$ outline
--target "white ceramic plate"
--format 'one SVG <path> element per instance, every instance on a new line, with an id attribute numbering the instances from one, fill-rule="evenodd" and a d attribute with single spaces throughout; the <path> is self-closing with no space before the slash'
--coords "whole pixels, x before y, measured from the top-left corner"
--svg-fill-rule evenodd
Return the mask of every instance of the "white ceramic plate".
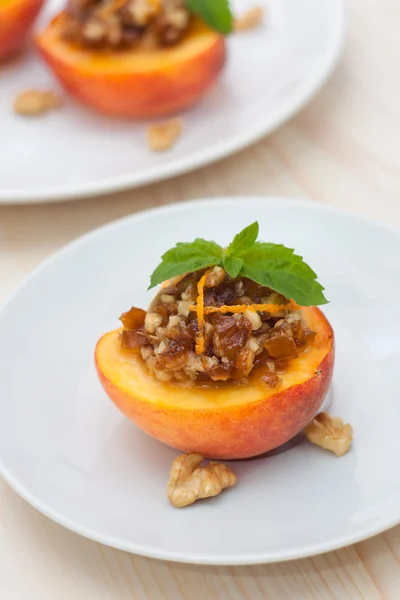
<path id="1" fill-rule="evenodd" d="M 396 301 L 400 296 L 400 233 L 312 203 L 279 199 L 243 199 L 194 202 L 145 212 L 113 223 L 78 240 L 45 262 L 20 288 L 0 313 L 0 472 L 18 493 L 50 518 L 87 537 L 121 549 L 163 559 L 214 564 L 258 563 L 302 557 L 352 543 L 400 522 L 400 472 L 398 468 L 400 415 L 398 368 L 400 357 L 400 323 Z M 152 294 L 146 292 L 148 277 L 163 252 L 179 240 L 191 240 L 199 234 L 226 244 L 239 229 L 258 218 L 261 225 L 260 239 L 293 245 L 317 271 L 331 301 L 325 310 L 336 332 L 337 357 L 332 389 L 332 413 L 353 424 L 355 435 L 352 450 L 341 459 L 305 442 L 275 456 L 234 463 L 239 482 L 236 488 L 184 510 L 175 510 L 167 502 L 165 488 L 170 466 L 177 452 L 146 436 L 116 410 L 99 385 L 93 364 L 93 349 L 100 334 L 117 326 L 117 316 L 133 304 L 146 307 Z"/>
<path id="2" fill-rule="evenodd" d="M 165 154 L 153 154 L 147 148 L 145 134 L 147 124 L 101 117 L 68 99 L 63 109 L 39 118 L 26 119 L 13 114 L 11 104 L 16 94 L 24 89 L 56 87 L 55 80 L 32 52 L 0 69 L 0 203 L 37 202 L 51 201 L 109 192 L 167 178 L 214 161 L 242 148 L 276 128 L 302 107 L 320 87 L 330 73 L 338 56 L 343 38 L 343 0 L 261 0 L 256 3 L 266 7 L 267 15 L 265 26 L 233 37 L 229 41 L 230 58 L 221 81 L 203 102 L 184 115 L 184 133 L 174 149 Z M 65 0 L 50 0 L 38 23 L 40 29 Z M 237 0 L 234 4 L 239 13 L 254 4 L 254 0 Z"/>

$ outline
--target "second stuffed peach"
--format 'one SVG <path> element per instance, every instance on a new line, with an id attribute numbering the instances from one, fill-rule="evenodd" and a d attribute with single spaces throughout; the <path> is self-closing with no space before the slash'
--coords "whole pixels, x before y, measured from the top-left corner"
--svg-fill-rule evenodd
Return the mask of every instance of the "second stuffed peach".
<path id="1" fill-rule="evenodd" d="M 69 42 L 62 38 L 61 31 L 65 15 L 60 13 L 37 38 L 37 45 L 44 59 L 66 89 L 77 99 L 90 107 L 109 115 L 140 118 L 155 117 L 180 111 L 196 103 L 215 83 L 223 67 L 226 56 L 225 38 L 212 30 L 198 18 L 194 18 L 188 31 L 182 40 L 175 45 L 150 50 L 138 47 L 124 50 L 91 50 Z"/>
<path id="2" fill-rule="evenodd" d="M 0 3 L 0 60 L 8 57 L 20 50 L 24 43 L 27 35 L 43 3 L 43 0 L 2 0 Z"/>

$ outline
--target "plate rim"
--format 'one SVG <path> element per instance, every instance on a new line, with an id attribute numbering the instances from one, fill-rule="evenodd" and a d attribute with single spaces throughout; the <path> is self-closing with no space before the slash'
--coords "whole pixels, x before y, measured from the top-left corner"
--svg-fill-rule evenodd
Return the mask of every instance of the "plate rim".
<path id="1" fill-rule="evenodd" d="M 176 159 L 165 165 L 160 164 L 154 174 L 154 166 L 139 173 L 112 177 L 100 183 L 94 181 L 81 185 L 69 184 L 49 189 L 37 188 L 30 192 L 10 189 L 5 191 L 0 189 L 0 205 L 17 205 L 53 203 L 69 200 L 80 200 L 91 197 L 100 196 L 132 189 L 170 179 L 209 165 L 245 149 L 276 130 L 305 107 L 308 102 L 319 92 L 335 69 L 343 50 L 346 28 L 346 12 L 344 6 L 344 0 L 336 0 L 337 25 L 319 68 L 314 69 L 310 75 L 306 77 L 294 95 L 290 95 L 290 101 L 282 104 L 277 116 L 273 121 L 266 114 L 265 121 L 232 136 L 204 150 L 196 151 L 190 156 Z"/>
<path id="2" fill-rule="evenodd" d="M 349 534 L 329 542 L 306 545 L 288 551 L 247 554 L 218 555 L 194 553 L 187 555 L 171 551 L 166 551 L 129 542 L 122 542 L 116 538 L 103 535 L 91 530 L 54 510 L 47 504 L 38 498 L 8 470 L 0 455 L 0 475 L 15 492 L 38 511 L 63 527 L 93 541 L 127 552 L 150 558 L 181 563 L 221 566 L 240 566 L 273 563 L 304 558 L 332 551 L 364 540 L 381 533 L 400 523 L 400 511 L 363 528 L 355 535 Z M 245 202 L 269 203 L 275 205 L 285 203 L 286 207 L 296 206 L 309 210 L 338 215 L 351 220 L 388 231 L 400 237 L 400 229 L 386 224 L 378 220 L 360 216 L 352 212 L 310 200 L 276 195 L 272 196 L 251 195 L 247 196 L 225 196 L 213 198 L 191 200 L 164 206 L 163 205 L 122 217 L 92 230 L 73 240 L 41 262 L 31 273 L 27 275 L 11 294 L 10 293 L 0 305 L 0 315 L 17 295 L 48 266 L 81 244 L 90 243 L 91 238 L 105 233 L 122 225 L 132 222 L 150 219 L 155 215 L 172 214 L 177 211 L 208 205 L 225 204 L 241 204 Z M 391 502 L 395 495 L 386 500 Z"/>

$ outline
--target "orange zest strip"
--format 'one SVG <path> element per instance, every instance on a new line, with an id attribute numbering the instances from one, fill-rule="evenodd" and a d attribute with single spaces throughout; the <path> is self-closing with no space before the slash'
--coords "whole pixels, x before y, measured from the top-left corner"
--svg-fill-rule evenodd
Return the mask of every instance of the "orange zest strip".
<path id="1" fill-rule="evenodd" d="M 219 307 L 210 306 L 204 308 L 204 289 L 207 276 L 210 271 L 206 271 L 199 281 L 197 287 L 198 295 L 196 304 L 189 307 L 189 310 L 197 313 L 198 325 L 198 331 L 196 337 L 196 344 L 195 349 L 197 355 L 203 354 L 205 349 L 205 344 L 204 331 L 205 321 L 204 316 L 208 314 L 217 313 L 244 313 L 249 310 L 255 312 L 267 312 L 272 315 L 284 310 L 297 310 L 301 307 L 291 300 L 286 305 L 280 305 L 271 303 L 267 304 L 235 305 L 223 305 Z"/>
<path id="2" fill-rule="evenodd" d="M 291 304 L 289 303 L 284 305 L 270 304 L 263 304 L 241 305 L 225 305 L 218 307 L 211 306 L 204 308 L 204 314 L 209 314 L 218 312 L 221 313 L 243 313 L 247 311 L 260 312 L 267 312 L 271 314 L 274 314 L 283 310 L 288 310 L 291 308 Z"/>
<path id="3" fill-rule="evenodd" d="M 203 354 L 205 349 L 204 326 L 205 325 L 204 316 L 204 289 L 207 276 L 210 271 L 210 269 L 203 274 L 197 285 L 198 296 L 197 299 L 197 303 L 194 308 L 197 314 L 198 324 L 198 331 L 196 337 L 196 344 L 195 349 L 197 355 Z"/>

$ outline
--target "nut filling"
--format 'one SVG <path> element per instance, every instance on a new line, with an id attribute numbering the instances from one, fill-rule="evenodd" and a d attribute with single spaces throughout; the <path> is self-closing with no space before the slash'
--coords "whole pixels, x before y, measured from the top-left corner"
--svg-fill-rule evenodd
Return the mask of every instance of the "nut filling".
<path id="1" fill-rule="evenodd" d="M 148 312 L 134 308 L 120 317 L 124 327 L 121 337 L 121 348 L 126 351 L 140 352 L 151 373 L 161 382 L 174 381 L 189 384 L 203 384 L 233 380 L 244 383 L 253 370 L 258 369 L 262 381 L 270 388 L 278 387 L 281 381 L 279 374 L 283 372 L 290 359 L 294 359 L 312 343 L 316 334 L 305 325 L 299 310 L 293 310 L 292 305 L 281 295 L 246 278 L 231 279 L 221 267 L 215 267 L 209 271 L 199 271 L 167 283 L 153 301 Z M 198 305 L 200 284 L 204 281 L 203 298 L 203 320 L 202 329 L 204 350 L 199 354 L 198 348 L 199 330 Z M 263 305 L 268 305 L 269 311 L 263 309 Z"/>
<path id="2" fill-rule="evenodd" d="M 151 48 L 169 46 L 178 43 L 189 28 L 191 15 L 187 8 L 184 0 L 68 0 L 61 35 L 67 41 L 94 49 L 127 49 L 141 45 L 145 48 Z"/>

